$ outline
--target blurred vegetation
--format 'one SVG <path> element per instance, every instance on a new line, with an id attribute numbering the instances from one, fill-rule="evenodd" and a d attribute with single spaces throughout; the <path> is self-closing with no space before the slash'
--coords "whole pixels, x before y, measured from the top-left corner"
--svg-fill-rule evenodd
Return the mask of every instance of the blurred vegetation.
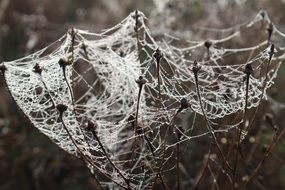
<path id="1" fill-rule="evenodd" d="M 6 61 L 19 58 L 43 47 L 54 41 L 66 32 L 68 28 L 75 27 L 97 31 L 110 27 L 122 19 L 132 11 L 137 8 L 145 12 L 146 16 L 150 16 L 155 7 L 152 1 L 112 0 L 33 0 L 0 0 L 0 56 Z M 1 77 L 0 88 L 0 190 L 7 190 L 17 189 L 22 190 L 67 189 L 71 190 L 80 189 L 94 189 L 94 182 L 88 170 L 81 161 L 61 150 L 45 136 L 32 126 L 22 113 L 18 109 L 6 90 L 2 75 Z M 171 23 L 169 27 L 175 30 L 190 30 L 194 26 L 204 26 L 221 27 L 232 26 L 240 21 L 247 20 L 263 8 L 267 10 L 271 18 L 281 30 L 285 33 L 284 15 L 285 1 L 280 0 L 264 1 L 247 1 L 242 5 L 235 3 L 240 1 L 230 1 L 224 8 L 220 0 L 211 2 L 194 0 L 184 1 L 172 0 L 169 4 L 170 13 L 175 15 L 179 22 Z M 263 134 L 260 140 L 262 145 L 258 149 L 270 142 L 273 132 L 263 119 L 265 112 L 273 115 L 275 123 L 282 129 L 285 123 L 284 113 L 285 103 L 285 92 L 282 87 L 285 82 L 285 67 L 282 66 L 274 86 L 270 89 L 268 102 L 264 103 L 259 110 L 255 124 L 255 128 L 250 135 L 254 136 L 259 133 Z M 277 147 L 272 156 L 272 161 L 262 169 L 264 175 L 260 174 L 250 189 L 285 189 L 285 167 L 284 140 L 281 145 Z M 195 165 L 187 165 L 187 170 L 194 179 L 209 148 L 204 139 L 195 141 L 188 153 L 191 156 L 184 158 L 183 163 L 192 163 L 196 161 Z M 248 143 L 243 147 L 245 152 L 250 151 L 252 145 Z M 262 156 L 256 156 L 252 164 L 257 164 Z M 208 19 L 215 14 L 215 19 Z M 206 189 L 202 184 L 200 189 Z"/>

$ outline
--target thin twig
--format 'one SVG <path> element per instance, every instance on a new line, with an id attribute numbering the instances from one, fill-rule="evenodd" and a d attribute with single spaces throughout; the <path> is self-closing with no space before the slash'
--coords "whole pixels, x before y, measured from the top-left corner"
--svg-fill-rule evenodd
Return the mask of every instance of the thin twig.
<path id="1" fill-rule="evenodd" d="M 72 142 L 72 143 L 76 148 L 79 153 L 81 158 L 84 162 L 93 166 L 94 166 L 92 162 L 87 158 L 77 144 L 75 140 L 72 136 L 70 132 L 65 124 L 64 120 L 63 119 L 63 113 L 67 110 L 67 106 L 62 104 L 59 104 L 56 106 L 58 111 L 59 111 L 59 118 L 61 122 L 64 129 Z M 103 188 L 100 183 L 98 179 L 91 173 L 95 180 L 99 185 L 102 189 L 103 189 Z"/>
<path id="2" fill-rule="evenodd" d="M 94 130 L 92 130 L 92 133 L 93 135 L 97 141 L 99 145 L 105 156 L 109 162 L 116 171 L 122 178 L 125 182 L 127 184 L 128 188 L 124 188 L 129 190 L 131 189 L 129 181 L 121 172 L 113 162 L 108 155 L 108 154 L 105 149 L 98 136 Z M 95 125 L 90 121 L 87 123 L 90 125 Z"/>
<path id="3" fill-rule="evenodd" d="M 250 176 L 248 180 L 242 185 L 241 190 L 245 189 L 248 184 L 249 183 L 251 182 L 260 169 L 261 167 L 269 156 L 274 149 L 278 143 L 282 138 L 285 134 L 285 128 L 283 128 L 283 129 L 279 135 L 277 137 L 275 141 L 272 141 L 272 142 L 268 148 L 262 159 L 257 166 Z"/>
<path id="4" fill-rule="evenodd" d="M 159 48 L 158 47 L 153 55 L 154 59 L 155 57 L 156 63 L 156 72 L 158 84 L 158 96 L 160 100 L 161 98 L 161 88 L 160 73 L 160 63 L 161 59 L 163 56 Z"/>
<path id="5" fill-rule="evenodd" d="M 266 66 L 265 77 L 264 81 L 263 82 L 262 89 L 260 97 L 258 101 L 258 106 L 259 104 L 263 98 L 266 88 L 266 84 L 268 81 L 269 68 L 274 54 L 275 52 L 275 47 L 273 43 L 270 48 L 270 52 L 268 53 L 269 55 L 268 61 Z M 256 114 L 258 110 L 259 106 L 255 109 L 255 110 L 251 121 L 248 126 L 246 130 L 247 131 L 249 131 L 251 128 L 255 119 Z"/>
<path id="6" fill-rule="evenodd" d="M 194 63 L 194 67 L 193 65 L 192 71 L 194 74 L 195 82 L 196 86 L 196 90 L 198 97 L 199 102 L 203 117 L 206 122 L 206 125 L 211 134 L 215 144 L 219 152 L 226 164 L 229 169 L 232 170 L 232 169 L 221 149 L 221 148 L 218 143 L 216 136 L 212 127 L 206 115 L 205 111 L 203 107 L 203 105 L 199 88 L 198 73 L 201 68 L 201 65 L 200 67 L 195 59 Z"/>
<path id="7" fill-rule="evenodd" d="M 143 135 L 151 151 L 151 152 L 156 164 L 157 167 L 158 163 L 158 162 L 156 158 L 155 152 L 150 141 L 149 140 L 144 131 L 143 132 L 144 133 Z M 163 186 L 163 189 L 166 190 L 168 189 L 164 181 L 160 172 L 160 170 L 156 173 L 158 173 L 158 176 Z"/>
<path id="8" fill-rule="evenodd" d="M 241 142 L 242 133 L 245 126 L 245 119 L 247 111 L 248 99 L 249 84 L 250 78 L 251 73 L 252 75 L 253 70 L 250 64 L 247 64 L 245 67 L 246 81 L 245 101 L 245 105 L 243 115 L 243 122 L 242 122 L 240 130 L 238 135 L 237 142 L 237 146 L 235 160 L 234 164 L 233 177 L 233 184 L 232 189 L 235 189 L 236 176 L 236 172 L 238 165 L 238 161 L 240 148 Z"/>
<path id="9" fill-rule="evenodd" d="M 212 151 L 212 143 L 211 146 L 209 149 L 208 155 L 205 163 L 202 169 L 203 170 L 199 170 L 202 171 L 198 173 L 198 179 L 197 179 L 195 184 L 193 188 L 193 190 L 195 190 L 199 187 L 198 186 L 200 183 L 205 173 L 210 160 L 210 158 Z"/>

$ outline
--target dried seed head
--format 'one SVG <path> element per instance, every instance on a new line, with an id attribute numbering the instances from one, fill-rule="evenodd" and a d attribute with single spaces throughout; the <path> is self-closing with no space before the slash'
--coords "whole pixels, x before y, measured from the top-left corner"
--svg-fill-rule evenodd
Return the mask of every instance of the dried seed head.
<path id="1" fill-rule="evenodd" d="M 87 123 L 87 125 L 85 129 L 90 132 L 92 132 L 96 131 L 96 126 L 93 122 L 89 120 Z"/>
<path id="2" fill-rule="evenodd" d="M 265 18 L 266 12 L 265 10 L 262 10 L 261 9 L 260 14 L 263 20 Z"/>
<path id="3" fill-rule="evenodd" d="M 192 67 L 192 72 L 196 75 L 197 75 L 199 71 L 201 68 L 201 67 L 197 62 L 196 60 L 195 60 Z"/>
<path id="4" fill-rule="evenodd" d="M 153 55 L 153 56 L 156 60 L 158 64 L 159 62 L 163 56 L 163 55 L 159 48 L 157 48 Z"/>
<path id="5" fill-rule="evenodd" d="M 71 65 L 72 63 L 64 58 L 61 58 L 58 62 L 61 67 L 64 67 L 68 65 Z"/>
<path id="6" fill-rule="evenodd" d="M 72 38 L 72 40 L 74 40 L 76 32 L 74 28 L 70 28 L 68 31 L 68 34 L 70 34 Z"/>
<path id="7" fill-rule="evenodd" d="M 204 46 L 208 49 L 211 47 L 212 43 L 212 42 L 208 40 L 204 42 Z"/>
<path id="8" fill-rule="evenodd" d="M 143 76 L 139 76 L 139 77 L 136 81 L 136 83 L 140 86 L 144 85 L 147 81 Z"/>
<path id="9" fill-rule="evenodd" d="M 33 72 L 40 74 L 42 73 L 42 69 L 38 63 L 37 62 L 33 68 Z"/>
<path id="10" fill-rule="evenodd" d="M 245 66 L 244 73 L 248 75 L 251 75 L 253 73 L 253 69 L 251 65 L 252 64 L 246 64 Z"/>
<path id="11" fill-rule="evenodd" d="M 137 22 L 140 15 L 139 14 L 138 10 L 136 8 L 134 15 L 132 16 L 136 21 Z"/>
<path id="12" fill-rule="evenodd" d="M 0 69 L 2 72 L 3 73 L 7 70 L 6 65 L 5 67 L 4 63 L 3 61 L 0 65 Z"/>
<path id="13" fill-rule="evenodd" d="M 62 104 L 59 104 L 57 105 L 56 106 L 57 109 L 60 113 L 61 114 L 66 111 L 68 107 L 66 105 Z"/>
<path id="14" fill-rule="evenodd" d="M 181 110 L 186 109 L 190 107 L 190 105 L 187 100 L 186 98 L 182 98 L 180 101 L 180 108 Z"/>

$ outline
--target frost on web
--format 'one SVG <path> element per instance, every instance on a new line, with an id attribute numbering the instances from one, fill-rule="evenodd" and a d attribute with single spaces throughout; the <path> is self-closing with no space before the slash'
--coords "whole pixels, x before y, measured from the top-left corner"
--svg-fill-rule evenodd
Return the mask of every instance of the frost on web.
<path id="1" fill-rule="evenodd" d="M 143 13 L 135 11 L 117 25 L 99 34 L 77 29 L 71 29 L 57 41 L 44 49 L 22 59 L 3 63 L 5 68 L 4 75 L 10 92 L 19 107 L 38 129 L 64 150 L 81 158 L 104 186 L 109 187 L 131 187 L 139 189 L 147 189 L 158 176 L 173 169 L 171 162 L 173 155 L 172 149 L 176 144 L 206 135 L 210 132 L 205 128 L 204 132 L 193 136 L 190 129 L 184 129 L 175 123 L 175 118 L 181 110 L 190 106 L 191 110 L 198 114 L 203 115 L 211 121 L 211 125 L 215 125 L 214 119 L 225 117 L 234 113 L 241 113 L 245 108 L 246 81 L 245 66 L 250 64 L 254 71 L 250 76 L 248 90 L 248 108 L 257 107 L 262 99 L 266 98 L 266 90 L 273 84 L 279 67 L 284 57 L 284 47 L 279 44 L 280 39 L 284 40 L 285 35 L 273 25 L 265 12 L 261 12 L 253 19 L 232 29 L 225 35 L 219 35 L 219 38 L 193 42 L 162 34 L 153 36 L 145 23 L 146 19 Z M 259 30 L 264 29 L 259 36 L 254 45 L 243 44 L 239 42 L 249 30 Z M 216 130 L 215 132 L 225 132 L 237 126 L 242 121 L 238 118 L 226 128 Z M 177 141 L 174 135 L 175 131 L 182 136 Z M 195 69 L 200 68 L 195 79 Z M 199 65 L 194 65 L 196 59 Z"/>

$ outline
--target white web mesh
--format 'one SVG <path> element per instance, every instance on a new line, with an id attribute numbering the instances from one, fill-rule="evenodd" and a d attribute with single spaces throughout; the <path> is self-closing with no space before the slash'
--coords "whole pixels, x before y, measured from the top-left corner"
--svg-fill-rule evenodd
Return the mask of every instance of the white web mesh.
<path id="1" fill-rule="evenodd" d="M 201 115 L 205 112 L 205 117 L 210 120 L 211 125 L 215 126 L 214 119 L 220 118 L 243 111 L 245 107 L 246 84 L 244 71 L 247 64 L 252 66 L 254 73 L 250 75 L 248 91 L 248 108 L 257 107 L 261 99 L 266 98 L 266 90 L 273 84 L 279 67 L 284 57 L 284 47 L 279 44 L 280 39 L 284 40 L 285 35 L 273 25 L 273 33 L 268 40 L 266 32 L 260 34 L 260 40 L 254 45 L 238 44 L 239 39 L 244 37 L 248 30 L 260 30 L 260 24 L 264 28 L 271 23 L 267 15 L 263 16 L 260 12 L 253 20 L 240 25 L 234 29 L 229 31 L 227 36 L 223 34 L 219 35 L 219 40 L 214 40 L 191 42 L 166 35 L 155 36 L 157 40 L 153 38 L 145 23 L 145 16 L 140 12 L 133 12 L 119 24 L 101 34 L 97 34 L 77 29 L 71 29 L 58 41 L 40 51 L 19 60 L 4 63 L 6 69 L 5 76 L 8 88 L 19 107 L 35 126 L 60 147 L 84 160 L 90 169 L 95 173 L 102 185 L 110 187 L 119 186 L 127 188 L 147 189 L 157 176 L 172 169 L 172 163 L 163 168 L 165 163 L 172 160 L 172 149 L 176 144 L 210 134 L 206 126 L 202 133 L 192 134 L 190 129 L 183 129 L 174 123 L 176 114 L 181 106 L 180 101 L 185 98 L 193 111 Z M 225 132 L 237 126 L 243 119 L 236 118 L 225 128 L 218 128 L 213 132 Z M 197 74 L 198 81 L 196 83 L 193 69 L 195 59 L 201 68 Z M 177 142 L 172 132 L 174 128 L 182 134 L 182 138 Z M 160 55 L 159 50 L 163 56 L 157 64 L 156 57 Z M 272 50 L 275 46 L 273 58 L 269 61 Z M 197 87 L 200 92 L 200 98 L 197 92 Z M 236 57 L 244 57 L 238 61 Z M 142 91 L 139 96 L 140 86 Z"/>

